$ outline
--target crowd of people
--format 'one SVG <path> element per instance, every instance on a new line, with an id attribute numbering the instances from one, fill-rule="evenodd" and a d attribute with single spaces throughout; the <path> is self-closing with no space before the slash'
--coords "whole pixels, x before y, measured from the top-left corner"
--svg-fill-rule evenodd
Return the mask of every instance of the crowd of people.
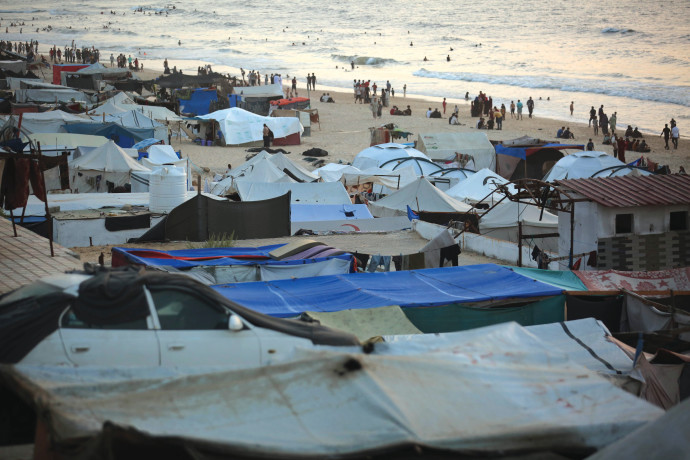
<path id="1" fill-rule="evenodd" d="M 62 63 L 63 59 L 65 63 L 73 63 L 92 64 L 100 61 L 100 51 L 93 46 L 91 48 L 85 47 L 80 48 L 75 46 L 73 41 L 71 46 L 66 45 L 64 51 L 60 48 L 54 45 L 49 51 L 50 62 L 58 63 Z"/>
<path id="2" fill-rule="evenodd" d="M 381 97 L 383 107 L 389 107 L 389 99 L 395 95 L 395 92 L 391 84 L 388 80 L 385 87 L 380 87 L 375 82 L 372 84 L 370 79 L 366 81 L 353 79 L 354 98 L 354 102 L 366 103 L 370 104 L 373 97 Z M 380 89 L 380 96 L 378 91 Z"/>

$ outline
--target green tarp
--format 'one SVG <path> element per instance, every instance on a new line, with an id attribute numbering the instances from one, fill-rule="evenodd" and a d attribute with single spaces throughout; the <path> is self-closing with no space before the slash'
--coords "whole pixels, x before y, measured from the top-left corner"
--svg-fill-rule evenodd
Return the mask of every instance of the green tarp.
<path id="1" fill-rule="evenodd" d="M 385 335 L 398 335 L 421 334 L 422 332 L 413 325 L 399 306 L 386 306 L 374 308 L 336 311 L 338 312 L 306 312 L 302 314 L 318 321 L 323 325 L 336 329 L 348 332 L 357 336 L 361 342 L 373 337 Z"/>
<path id="2" fill-rule="evenodd" d="M 403 311 L 412 324 L 424 333 L 434 333 L 460 331 L 512 321 L 517 322 L 523 326 L 528 326 L 565 321 L 564 313 L 565 295 L 552 297 L 522 306 L 513 307 L 507 306 L 488 308 L 466 306 L 458 304 L 436 307 L 414 308 L 405 308 Z"/>
<path id="3" fill-rule="evenodd" d="M 562 271 L 535 269 L 537 268 L 515 267 L 508 267 L 516 273 L 559 288 L 570 291 L 588 291 L 587 287 L 582 282 L 573 272 L 569 270 Z"/>

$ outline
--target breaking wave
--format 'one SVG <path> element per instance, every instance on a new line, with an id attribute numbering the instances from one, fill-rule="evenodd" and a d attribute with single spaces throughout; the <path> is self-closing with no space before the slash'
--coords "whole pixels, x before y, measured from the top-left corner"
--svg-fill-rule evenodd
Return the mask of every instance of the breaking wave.
<path id="1" fill-rule="evenodd" d="M 379 66 L 389 64 L 394 64 L 399 62 L 393 59 L 388 59 L 376 57 L 360 56 L 352 56 L 336 55 L 332 55 L 332 58 L 339 61 L 349 63 L 354 62 L 355 65 L 360 65 Z"/>
<path id="2" fill-rule="evenodd" d="M 690 105 L 690 86 L 675 86 L 661 85 L 653 83 L 628 81 L 619 79 L 612 80 L 565 78 L 539 75 L 527 76 L 506 76 L 489 74 L 432 72 L 425 69 L 420 69 L 412 74 L 419 77 L 472 82 L 482 82 L 490 84 L 513 86 L 538 89 L 549 89 L 567 92 L 579 92 L 629 98 L 640 100 L 683 105 Z"/>
<path id="3" fill-rule="evenodd" d="M 623 34 L 635 33 L 636 32 L 634 29 L 626 28 L 621 28 L 621 29 L 613 27 L 608 27 L 601 30 L 601 33 L 606 34 L 614 34 L 618 33 Z"/>

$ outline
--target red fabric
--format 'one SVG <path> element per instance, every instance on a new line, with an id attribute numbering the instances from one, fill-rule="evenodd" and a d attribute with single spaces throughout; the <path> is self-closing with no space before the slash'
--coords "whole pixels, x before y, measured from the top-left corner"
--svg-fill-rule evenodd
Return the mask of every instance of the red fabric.
<path id="1" fill-rule="evenodd" d="M 588 290 L 615 290 L 626 289 L 632 291 L 650 291 L 681 290 L 683 291 L 690 290 L 690 268 L 679 268 L 659 271 L 637 272 L 632 272 L 612 270 L 600 271 L 577 271 L 575 273 L 585 285 Z"/>
<path id="2" fill-rule="evenodd" d="M 32 160 L 30 164 L 30 171 L 29 178 L 31 185 L 32 190 L 34 195 L 39 199 L 45 203 L 47 198 L 46 195 L 45 185 L 42 177 L 39 162 Z"/>

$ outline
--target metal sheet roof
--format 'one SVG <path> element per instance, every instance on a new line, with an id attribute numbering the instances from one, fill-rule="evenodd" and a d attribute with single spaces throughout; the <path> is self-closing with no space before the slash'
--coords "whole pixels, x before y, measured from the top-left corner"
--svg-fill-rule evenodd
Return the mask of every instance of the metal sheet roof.
<path id="1" fill-rule="evenodd" d="M 671 175 L 629 176 L 559 180 L 555 182 L 560 189 L 573 191 L 588 198 L 597 203 L 609 207 L 624 207 L 690 204 L 690 176 L 677 174 Z"/>

